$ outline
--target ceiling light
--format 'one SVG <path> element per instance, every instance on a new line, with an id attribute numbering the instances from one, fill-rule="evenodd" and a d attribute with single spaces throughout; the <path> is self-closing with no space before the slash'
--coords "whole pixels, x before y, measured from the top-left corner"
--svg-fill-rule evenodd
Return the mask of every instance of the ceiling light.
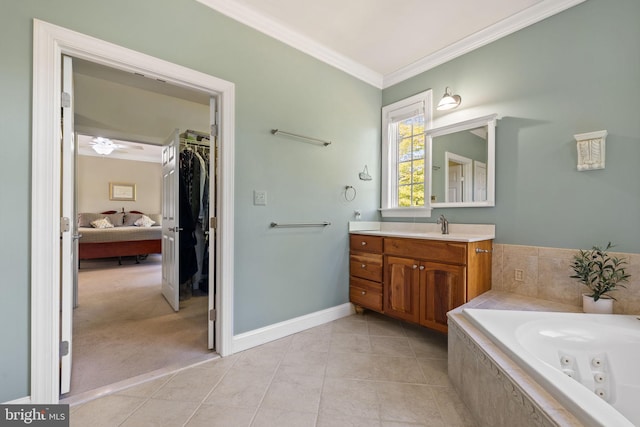
<path id="1" fill-rule="evenodd" d="M 449 87 L 446 87 L 445 93 L 435 109 L 440 110 L 448 110 L 453 109 L 459 106 L 461 102 L 461 97 L 458 95 L 452 95 Z"/>
<path id="2" fill-rule="evenodd" d="M 92 145 L 93 150 L 102 155 L 109 155 L 117 147 L 110 139 L 101 137 L 97 137 L 92 140 L 93 144 Z"/>

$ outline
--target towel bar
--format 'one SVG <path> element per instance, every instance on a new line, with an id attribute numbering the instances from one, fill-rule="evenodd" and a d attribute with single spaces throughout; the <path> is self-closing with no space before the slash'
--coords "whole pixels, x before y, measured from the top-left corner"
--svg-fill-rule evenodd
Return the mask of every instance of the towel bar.
<path id="1" fill-rule="evenodd" d="M 332 223 L 324 221 L 326 222 L 310 223 L 281 223 L 271 222 L 270 226 L 273 228 L 282 228 L 289 227 L 287 228 L 298 227 L 324 227 L 330 225 Z"/>

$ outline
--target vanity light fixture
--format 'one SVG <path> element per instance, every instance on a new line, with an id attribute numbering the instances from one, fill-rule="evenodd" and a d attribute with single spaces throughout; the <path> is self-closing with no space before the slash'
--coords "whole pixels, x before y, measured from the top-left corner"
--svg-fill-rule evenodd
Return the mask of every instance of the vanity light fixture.
<path id="1" fill-rule="evenodd" d="M 108 155 L 115 150 L 118 146 L 112 142 L 109 138 L 97 137 L 92 140 L 92 147 L 95 152 L 102 155 Z"/>
<path id="2" fill-rule="evenodd" d="M 435 109 L 440 110 L 448 110 L 453 109 L 459 106 L 461 102 L 461 97 L 458 95 L 452 95 L 449 87 L 446 86 L 445 93 Z"/>

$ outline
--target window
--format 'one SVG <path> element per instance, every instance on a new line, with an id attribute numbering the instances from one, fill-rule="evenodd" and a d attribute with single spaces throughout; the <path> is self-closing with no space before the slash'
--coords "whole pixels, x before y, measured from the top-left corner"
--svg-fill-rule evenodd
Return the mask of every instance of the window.
<path id="1" fill-rule="evenodd" d="M 429 200 L 430 171 L 426 169 L 430 163 L 428 157 L 430 153 L 424 131 L 431 126 L 431 91 L 429 90 L 389 105 L 382 108 L 382 201 L 381 212 L 383 216 L 394 217 L 429 217 L 431 210 Z"/>

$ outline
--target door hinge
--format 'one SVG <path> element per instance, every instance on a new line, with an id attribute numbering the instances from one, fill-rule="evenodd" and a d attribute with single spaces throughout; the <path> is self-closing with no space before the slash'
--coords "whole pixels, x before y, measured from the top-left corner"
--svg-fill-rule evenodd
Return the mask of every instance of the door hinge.
<path id="1" fill-rule="evenodd" d="M 62 341 L 60 344 L 60 357 L 67 356 L 69 353 L 69 341 Z"/>
<path id="2" fill-rule="evenodd" d="M 211 135 L 215 138 L 219 137 L 218 136 L 218 125 L 216 124 L 212 124 L 211 127 Z"/>
<path id="3" fill-rule="evenodd" d="M 210 220 L 210 228 L 217 229 L 217 217 L 211 217 Z"/>
<path id="4" fill-rule="evenodd" d="M 69 218 L 65 217 L 61 217 L 60 220 L 60 228 L 61 232 L 66 232 L 70 231 L 70 222 Z"/>
<path id="5" fill-rule="evenodd" d="M 209 312 L 209 320 L 215 322 L 216 320 L 216 311 L 215 309 L 211 309 Z"/>
<path id="6" fill-rule="evenodd" d="M 69 93 L 65 92 L 61 92 L 61 105 L 63 108 L 67 108 L 71 107 L 71 96 Z"/>

